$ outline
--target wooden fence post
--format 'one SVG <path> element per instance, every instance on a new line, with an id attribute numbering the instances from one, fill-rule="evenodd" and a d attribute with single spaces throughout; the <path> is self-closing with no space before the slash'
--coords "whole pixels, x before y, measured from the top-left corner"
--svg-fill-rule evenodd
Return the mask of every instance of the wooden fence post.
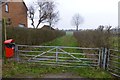
<path id="1" fill-rule="evenodd" d="M 2 21 L 0 19 L 0 45 L 1 43 L 0 48 L 0 53 L 2 53 Z M 2 59 L 2 54 L 0 54 L 0 59 Z"/>
<path id="2" fill-rule="evenodd" d="M 5 19 L 2 19 L 2 59 L 3 57 L 5 64 L 7 60 L 6 61 L 5 52 L 5 48 L 4 44 L 5 38 L 5 29 L 4 31 L 5 27 Z"/>

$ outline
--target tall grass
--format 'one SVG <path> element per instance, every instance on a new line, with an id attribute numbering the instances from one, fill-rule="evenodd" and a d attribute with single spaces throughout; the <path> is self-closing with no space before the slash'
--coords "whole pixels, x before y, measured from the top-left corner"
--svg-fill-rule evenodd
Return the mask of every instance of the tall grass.
<path id="1" fill-rule="evenodd" d="M 45 42 L 51 41 L 52 40 L 58 37 L 60 37 L 66 34 L 65 33 L 65 32 L 57 30 L 43 29 L 39 29 L 25 28 L 16 27 L 16 28 L 11 27 L 7 27 L 7 39 L 14 39 L 16 44 L 20 44 L 33 45 L 39 45 Z"/>

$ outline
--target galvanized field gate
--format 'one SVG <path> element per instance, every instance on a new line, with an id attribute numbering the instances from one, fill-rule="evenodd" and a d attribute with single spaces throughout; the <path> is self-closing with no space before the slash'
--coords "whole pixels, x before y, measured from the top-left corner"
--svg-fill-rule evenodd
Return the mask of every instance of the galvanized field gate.
<path id="1" fill-rule="evenodd" d="M 106 67 L 105 65 L 106 70 L 108 70 L 111 74 L 115 76 L 120 77 L 120 51 L 119 50 L 109 49 L 107 50 L 106 59 L 106 65 L 105 63 Z"/>
<path id="2" fill-rule="evenodd" d="M 21 45 L 16 45 L 15 52 L 16 50 L 16 60 L 20 62 L 27 62 L 34 63 L 32 62 L 39 63 L 41 65 L 47 65 L 56 66 L 73 67 L 81 67 L 85 66 L 94 67 L 99 67 L 104 69 L 108 71 L 115 76 L 120 77 L 120 51 L 118 50 L 103 48 L 89 48 L 73 47 L 57 46 L 37 46 Z"/>
<path id="3" fill-rule="evenodd" d="M 36 46 L 20 45 L 16 45 L 17 60 L 21 62 L 37 62 L 42 65 L 54 65 L 68 67 L 75 67 L 90 66 L 100 66 L 100 54 L 101 50 L 98 48 L 88 48 L 72 47 L 56 46 Z"/>

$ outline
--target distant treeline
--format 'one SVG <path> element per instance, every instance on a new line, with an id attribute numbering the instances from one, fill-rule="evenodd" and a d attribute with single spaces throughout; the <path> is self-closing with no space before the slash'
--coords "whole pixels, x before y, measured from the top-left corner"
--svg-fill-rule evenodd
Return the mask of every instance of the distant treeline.
<path id="1" fill-rule="evenodd" d="M 46 42 L 50 41 L 58 37 L 60 37 L 66 34 L 64 31 L 55 30 L 45 29 L 40 29 L 26 28 L 14 27 L 16 28 L 11 27 L 7 27 L 7 39 L 14 39 L 16 44 L 20 44 L 33 45 L 39 45 Z"/>

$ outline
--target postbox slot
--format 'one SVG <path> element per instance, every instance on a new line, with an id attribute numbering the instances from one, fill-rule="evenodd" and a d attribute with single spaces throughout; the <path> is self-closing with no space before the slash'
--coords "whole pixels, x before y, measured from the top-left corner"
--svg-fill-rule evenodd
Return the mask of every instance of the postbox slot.
<path id="1" fill-rule="evenodd" d="M 12 48 L 15 47 L 15 44 L 9 43 L 11 44 L 6 44 L 4 45 L 8 48 Z"/>

